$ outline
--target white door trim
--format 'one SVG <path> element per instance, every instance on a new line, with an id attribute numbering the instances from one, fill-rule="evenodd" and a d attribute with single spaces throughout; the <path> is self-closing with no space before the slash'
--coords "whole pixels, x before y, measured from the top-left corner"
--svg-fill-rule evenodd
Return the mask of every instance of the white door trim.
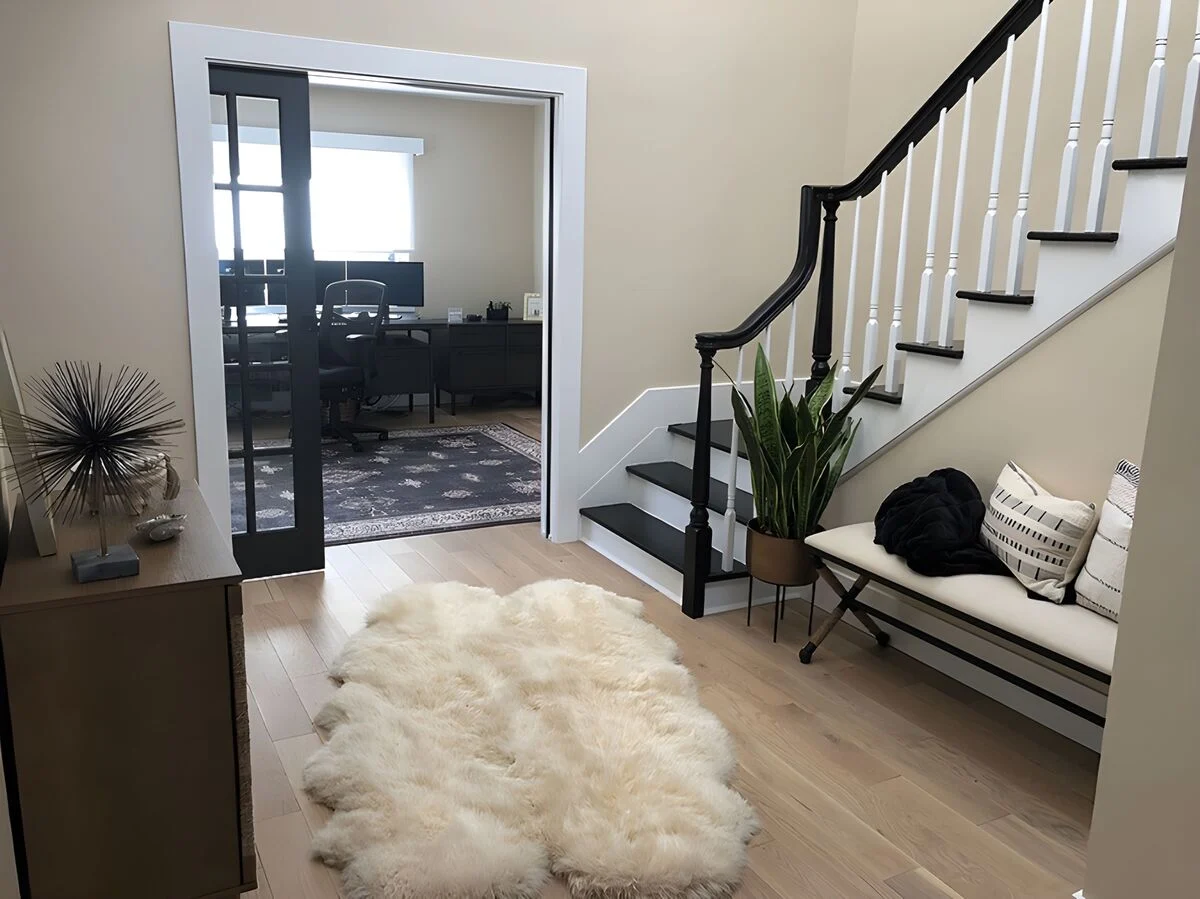
<path id="1" fill-rule="evenodd" d="M 177 134 L 196 441 L 198 483 L 219 525 L 229 534 L 230 514 L 222 348 L 218 324 L 219 288 L 212 201 L 211 140 L 208 70 L 210 61 L 389 78 L 450 88 L 553 99 L 553 215 L 551 301 L 546 311 L 544 356 L 552 381 L 544 396 L 543 437 L 549 437 L 548 488 L 551 539 L 560 542 L 576 540 L 579 530 L 577 471 L 579 453 L 582 339 L 584 194 L 587 72 L 583 68 L 361 44 L 170 21 L 169 30 Z"/>

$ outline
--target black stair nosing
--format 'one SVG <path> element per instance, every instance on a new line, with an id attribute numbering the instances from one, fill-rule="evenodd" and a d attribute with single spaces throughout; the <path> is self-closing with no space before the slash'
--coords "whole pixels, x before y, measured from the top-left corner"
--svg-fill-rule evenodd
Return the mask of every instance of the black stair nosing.
<path id="1" fill-rule="evenodd" d="M 1119 236 L 1119 232 L 1091 231 L 1063 231 L 1031 230 L 1027 236 L 1029 240 L 1048 242 L 1093 243 L 1104 243 L 1111 244 L 1117 242 Z"/>
<path id="2" fill-rule="evenodd" d="M 625 468 L 631 475 L 647 481 L 686 499 L 690 499 L 692 484 L 692 469 L 677 462 L 655 462 L 630 465 Z M 727 483 L 710 477 L 708 508 L 715 512 L 724 513 L 728 487 Z M 750 492 L 738 489 L 736 493 L 735 506 L 735 519 L 745 526 L 753 516 L 753 497 Z"/>
<path id="3" fill-rule="evenodd" d="M 961 290 L 956 293 L 958 298 L 974 301 L 1008 305 L 1029 306 L 1034 302 L 1034 291 L 1023 291 L 1013 294 L 997 291 L 983 291 Z"/>
<path id="4" fill-rule="evenodd" d="M 865 398 L 874 400 L 888 404 L 898 406 L 902 403 L 903 384 L 899 384 L 895 392 L 888 391 L 882 387 L 875 387 L 868 391 Z M 847 395 L 853 395 L 858 386 L 853 385 L 843 388 L 843 393 Z"/>
<path id="5" fill-rule="evenodd" d="M 1144 158 L 1146 157 L 1118 159 L 1113 162 L 1112 168 L 1117 171 L 1177 170 L 1187 168 L 1188 157 L 1184 156 Z"/>
<path id="6" fill-rule="evenodd" d="M 629 503 L 618 503 L 580 509 L 580 514 L 610 531 L 680 573 L 684 573 L 685 536 L 683 532 Z M 722 558 L 721 553 L 714 549 L 711 554 L 710 572 L 705 581 L 712 582 L 747 577 L 747 572 L 744 565 L 735 561 L 733 570 L 729 572 L 721 571 Z"/>
<path id="7" fill-rule="evenodd" d="M 733 419 L 712 420 L 710 432 L 710 445 L 715 449 L 728 453 L 732 446 L 732 435 L 734 424 Z M 684 437 L 692 441 L 696 441 L 696 422 L 675 423 L 668 427 L 668 432 Z M 738 455 L 742 458 L 748 458 L 748 454 L 740 444 Z"/>
<path id="8" fill-rule="evenodd" d="M 895 344 L 898 350 L 916 354 L 955 360 L 961 360 L 964 356 L 964 341 L 955 339 L 950 346 L 944 346 L 932 341 L 927 343 L 917 342 L 902 342 Z"/>

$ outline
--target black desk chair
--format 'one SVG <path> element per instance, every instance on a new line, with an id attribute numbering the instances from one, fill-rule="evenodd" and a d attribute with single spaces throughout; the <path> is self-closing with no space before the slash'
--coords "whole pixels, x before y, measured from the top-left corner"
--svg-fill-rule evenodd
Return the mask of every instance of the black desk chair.
<path id="1" fill-rule="evenodd" d="M 319 389 L 321 402 L 328 404 L 329 414 L 328 423 L 322 427 L 322 437 L 348 442 L 355 452 L 364 451 L 357 435 L 363 433 L 376 435 L 380 441 L 389 438 L 386 429 L 343 421 L 341 414 L 341 403 L 348 401 L 360 404 L 366 397 L 366 386 L 376 375 L 374 345 L 387 319 L 386 286 L 381 282 L 366 280 L 346 280 L 328 284 L 324 294 L 318 330 Z M 351 321 L 336 311 L 336 307 L 345 305 L 377 305 L 379 318 L 372 333 L 353 333 Z"/>

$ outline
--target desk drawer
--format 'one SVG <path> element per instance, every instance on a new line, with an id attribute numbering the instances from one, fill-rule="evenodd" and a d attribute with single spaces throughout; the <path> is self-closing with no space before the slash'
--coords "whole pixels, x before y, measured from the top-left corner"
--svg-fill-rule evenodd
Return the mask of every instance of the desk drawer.
<path id="1" fill-rule="evenodd" d="M 449 342 L 452 347 L 504 347 L 506 342 L 506 328 L 502 325 L 480 323 L 476 324 L 449 325 L 447 329 Z"/>
<path id="2" fill-rule="evenodd" d="M 495 348 L 483 347 L 479 348 L 454 348 L 449 351 L 449 365 L 445 379 L 439 378 L 439 386 L 449 390 L 464 392 L 473 388 L 492 389 L 504 386 L 506 371 L 506 355 L 503 347 Z"/>
<path id="3" fill-rule="evenodd" d="M 511 346 L 523 348 L 541 348 L 543 340 L 543 329 L 541 324 L 509 324 L 509 342 Z"/>

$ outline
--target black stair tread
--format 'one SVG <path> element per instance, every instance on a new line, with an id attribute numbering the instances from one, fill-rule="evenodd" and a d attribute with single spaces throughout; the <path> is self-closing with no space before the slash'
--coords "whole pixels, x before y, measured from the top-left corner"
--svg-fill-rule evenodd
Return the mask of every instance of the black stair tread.
<path id="1" fill-rule="evenodd" d="M 924 343 L 918 342 L 901 342 L 896 345 L 897 349 L 906 352 L 943 358 L 959 360 L 964 357 L 964 342 L 956 339 L 949 347 L 933 342 Z"/>
<path id="2" fill-rule="evenodd" d="M 1119 171 L 1169 170 L 1178 169 L 1186 169 L 1188 156 L 1176 157 L 1135 158 L 1117 159 L 1113 164 L 1113 169 Z"/>
<path id="3" fill-rule="evenodd" d="M 684 573 L 685 537 L 684 532 L 680 531 L 629 503 L 620 503 L 580 509 L 580 514 L 611 531 L 645 552 L 677 571 Z M 717 581 L 745 577 L 747 573 L 743 564 L 735 562 L 733 572 L 721 571 L 722 558 L 720 553 L 714 549 L 711 554 L 711 567 L 707 581 Z"/>
<path id="4" fill-rule="evenodd" d="M 903 384 L 899 384 L 895 392 L 888 391 L 882 386 L 874 387 L 868 391 L 865 398 L 882 402 L 893 405 L 900 405 L 902 401 Z M 843 393 L 847 395 L 853 395 L 857 387 L 855 386 L 848 386 L 843 389 Z"/>
<path id="5" fill-rule="evenodd" d="M 725 420 L 715 420 L 711 422 L 710 443 L 712 447 L 728 453 L 732 446 L 732 438 L 734 423 L 732 419 Z M 691 440 L 696 440 L 696 422 L 691 422 L 671 424 L 668 429 L 669 433 L 679 435 Z M 747 454 L 739 442 L 739 457 L 748 458 Z"/>
<path id="6" fill-rule="evenodd" d="M 1093 231 L 1043 231 L 1035 230 L 1028 233 L 1028 239 L 1037 241 L 1050 242 L 1106 243 L 1116 243 L 1119 236 L 1118 232 Z"/>
<path id="7" fill-rule="evenodd" d="M 677 462 L 654 462 L 627 466 L 627 471 L 631 474 L 687 499 L 691 498 L 692 482 L 692 469 Z M 719 513 L 724 514 L 728 487 L 726 483 L 710 477 L 709 484 L 709 508 Z M 739 489 L 736 493 L 735 506 L 735 517 L 738 522 L 746 525 L 753 516 L 753 497 L 750 492 Z"/>
<path id="8" fill-rule="evenodd" d="M 1027 306 L 1032 305 L 1034 298 L 1033 291 L 1021 291 L 1015 294 L 998 291 L 982 291 L 960 290 L 956 295 L 961 299 L 1002 304 Z"/>

